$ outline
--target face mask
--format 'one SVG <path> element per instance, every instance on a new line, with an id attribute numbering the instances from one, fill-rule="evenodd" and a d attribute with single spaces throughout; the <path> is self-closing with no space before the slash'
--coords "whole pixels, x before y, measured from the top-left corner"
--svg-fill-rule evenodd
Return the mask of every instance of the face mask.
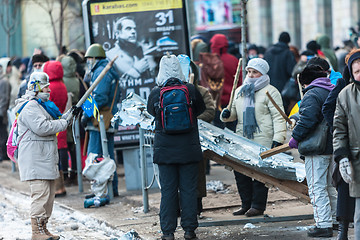
<path id="1" fill-rule="evenodd" d="M 249 55 L 249 59 L 251 59 L 258 58 L 258 55 Z"/>
<path id="2" fill-rule="evenodd" d="M 38 95 L 39 98 L 45 102 L 49 100 L 50 96 L 50 93 L 39 92 Z"/>
<path id="3" fill-rule="evenodd" d="M 97 62 L 97 60 L 93 58 L 89 58 L 86 60 L 86 64 L 89 71 L 94 67 Z"/>
<path id="4" fill-rule="evenodd" d="M 36 69 L 38 68 L 33 68 L 33 72 L 42 72 L 42 68 Z"/>

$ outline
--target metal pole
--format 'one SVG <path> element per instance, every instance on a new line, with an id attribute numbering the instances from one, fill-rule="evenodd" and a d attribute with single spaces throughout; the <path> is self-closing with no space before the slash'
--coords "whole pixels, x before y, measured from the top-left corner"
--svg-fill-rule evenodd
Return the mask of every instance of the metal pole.
<path id="1" fill-rule="evenodd" d="M 110 158 L 110 156 L 108 150 L 108 141 L 106 136 L 106 132 L 103 117 L 103 115 L 100 115 L 100 119 L 99 124 L 101 140 L 102 148 L 103 152 L 103 156 L 106 157 Z M 113 191 L 112 182 L 110 179 L 107 184 L 108 192 L 108 193 L 110 200 L 112 200 L 114 196 L 113 195 Z"/>
<path id="2" fill-rule="evenodd" d="M 242 53 L 243 62 L 242 67 L 242 78 L 244 81 L 246 73 L 244 72 L 246 72 L 245 68 L 247 64 L 247 59 L 246 54 L 247 56 L 246 41 L 246 33 L 247 29 L 246 28 L 247 24 L 246 15 L 247 15 L 246 6 L 247 0 L 242 0 L 241 11 L 241 35 Z"/>
<path id="3" fill-rule="evenodd" d="M 84 192 L 83 191 L 82 171 L 82 167 L 81 150 L 80 131 L 79 119 L 77 117 L 74 124 L 75 132 L 75 141 L 76 159 L 77 172 L 78 188 L 80 193 Z"/>
<path id="4" fill-rule="evenodd" d="M 141 128 L 139 128 L 139 139 L 140 159 L 141 177 L 142 183 L 142 187 L 143 203 L 144 213 L 150 212 L 149 211 L 148 190 L 147 187 L 147 176 L 146 159 L 144 139 L 144 132 L 145 130 Z"/>

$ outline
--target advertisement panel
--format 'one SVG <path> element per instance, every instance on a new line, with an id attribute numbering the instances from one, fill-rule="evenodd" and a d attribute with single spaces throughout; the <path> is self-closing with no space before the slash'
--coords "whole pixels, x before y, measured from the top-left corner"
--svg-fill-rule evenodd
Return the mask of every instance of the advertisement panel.
<path id="1" fill-rule="evenodd" d="M 185 1 L 179 0 L 144 0 L 122 1 L 111 1 L 96 0 L 92 1 L 84 1 L 83 4 L 85 35 L 87 45 L 94 43 L 100 43 L 103 47 L 108 58 L 112 60 L 115 56 L 119 56 L 115 63 L 115 67 L 120 75 L 120 86 L 122 90 L 122 100 L 128 93 L 134 92 L 146 100 L 151 90 L 155 85 L 155 81 L 158 71 L 158 65 L 161 57 L 168 52 L 175 55 L 182 54 L 190 54 L 188 30 L 186 12 Z M 120 136 L 115 139 L 121 142 L 127 142 L 126 139 L 131 139 L 137 143 L 138 137 L 133 135 L 135 131 L 130 131 L 133 136 L 126 136 L 125 140 Z M 120 132 L 130 130 L 127 128 L 122 128 Z"/>

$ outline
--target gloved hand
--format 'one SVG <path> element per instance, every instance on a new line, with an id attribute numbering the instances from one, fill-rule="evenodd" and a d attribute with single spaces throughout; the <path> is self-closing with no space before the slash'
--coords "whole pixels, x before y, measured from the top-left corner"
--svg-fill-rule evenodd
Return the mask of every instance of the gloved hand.
<path id="1" fill-rule="evenodd" d="M 82 111 L 82 108 L 80 107 L 76 107 L 76 105 L 73 105 L 75 106 L 71 106 L 73 107 L 71 108 L 73 112 L 73 116 L 76 118 Z"/>
<path id="2" fill-rule="evenodd" d="M 348 158 L 344 158 L 339 161 L 339 170 L 342 177 L 345 182 L 349 184 L 349 183 L 353 182 L 353 168 Z"/>
<path id="3" fill-rule="evenodd" d="M 296 124 L 296 120 L 294 119 L 290 119 L 292 123 L 290 125 L 287 121 L 286 123 L 288 131 L 289 130 L 293 130 Z"/>
<path id="4" fill-rule="evenodd" d="M 271 148 L 274 148 L 282 145 L 282 144 L 276 141 L 273 141 L 272 144 Z"/>
<path id="5" fill-rule="evenodd" d="M 86 128 L 87 124 L 88 124 L 89 118 L 86 114 L 83 114 L 81 118 L 80 123 L 83 128 Z"/>
<path id="6" fill-rule="evenodd" d="M 289 145 L 292 149 L 293 148 L 297 149 L 298 147 L 298 141 L 296 140 L 292 137 L 289 142 Z"/>
<path id="7" fill-rule="evenodd" d="M 224 108 L 221 114 L 222 118 L 225 118 L 223 119 L 229 118 L 231 113 L 230 112 L 227 108 Z"/>

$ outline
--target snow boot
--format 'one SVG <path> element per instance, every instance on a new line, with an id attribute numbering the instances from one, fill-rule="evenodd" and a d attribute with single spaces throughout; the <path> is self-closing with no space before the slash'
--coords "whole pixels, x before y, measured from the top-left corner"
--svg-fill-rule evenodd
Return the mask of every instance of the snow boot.
<path id="1" fill-rule="evenodd" d="M 48 230 L 46 224 L 47 226 L 48 220 L 50 218 L 45 218 L 43 221 L 43 227 L 44 231 L 46 234 L 47 235 L 50 237 L 52 237 L 53 240 L 59 240 L 60 238 L 60 236 L 51 234 Z"/>
<path id="2" fill-rule="evenodd" d="M 348 240 L 348 231 L 349 221 L 348 221 L 343 220 L 339 222 L 339 226 L 337 240 Z"/>
<path id="3" fill-rule="evenodd" d="M 52 240 L 52 237 L 47 235 L 46 234 L 43 228 L 43 219 L 41 218 L 31 218 L 32 234 L 32 240 Z"/>

